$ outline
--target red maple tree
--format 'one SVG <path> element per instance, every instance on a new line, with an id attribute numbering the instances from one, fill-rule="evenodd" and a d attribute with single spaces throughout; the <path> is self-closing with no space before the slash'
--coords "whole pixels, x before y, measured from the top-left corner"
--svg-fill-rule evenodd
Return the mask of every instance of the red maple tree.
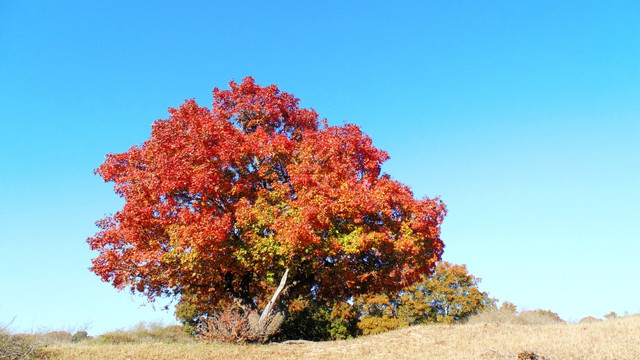
<path id="1" fill-rule="evenodd" d="M 279 90 L 275 85 L 260 87 L 249 76 L 240 83 L 230 82 L 230 90 L 213 89 L 213 108 L 203 108 L 190 99 L 176 109 L 169 109 L 170 118 L 154 122 L 150 139 L 120 154 L 109 154 L 96 172 L 107 182 L 114 182 L 115 192 L 126 200 L 123 208 L 114 215 L 97 222 L 100 231 L 87 241 L 98 253 L 91 270 L 118 289 L 128 287 L 149 297 L 169 296 L 188 301 L 207 313 L 231 301 L 245 309 L 260 309 L 285 271 L 289 273 L 280 298 L 282 305 L 297 297 L 345 300 L 360 294 L 401 289 L 421 279 L 421 275 L 431 273 L 445 246 L 439 238 L 441 223 L 446 212 L 444 204 L 437 198 L 416 200 L 408 187 L 381 173 L 381 164 L 388 159 L 387 153 L 374 147 L 371 140 L 355 125 L 329 126 L 312 110 L 298 107 L 298 98 Z"/>

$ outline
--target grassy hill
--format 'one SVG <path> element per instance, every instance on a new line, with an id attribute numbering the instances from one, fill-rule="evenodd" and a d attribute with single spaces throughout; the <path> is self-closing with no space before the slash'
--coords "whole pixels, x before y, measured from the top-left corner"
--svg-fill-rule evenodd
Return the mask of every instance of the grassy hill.
<path id="1" fill-rule="evenodd" d="M 78 343 L 60 342 L 47 345 L 45 350 L 50 359 L 140 359 L 250 359 L 432 359 L 597 359 L 640 359 L 640 314 L 606 321 L 572 324 L 522 325 L 507 323 L 481 323 L 477 324 L 417 326 L 351 340 L 313 343 L 307 342 L 260 345 L 238 345 L 216 344 L 188 341 L 170 343 L 148 340 L 137 343 L 113 344 L 100 344 L 96 340 Z"/>

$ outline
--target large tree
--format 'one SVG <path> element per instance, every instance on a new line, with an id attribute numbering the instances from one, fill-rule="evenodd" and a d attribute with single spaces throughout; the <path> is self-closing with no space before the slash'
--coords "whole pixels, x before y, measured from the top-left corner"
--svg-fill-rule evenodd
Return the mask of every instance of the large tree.
<path id="1" fill-rule="evenodd" d="M 170 118 L 154 122 L 150 139 L 120 154 L 109 154 L 96 172 L 107 182 L 113 182 L 116 193 L 126 201 L 121 210 L 97 223 L 101 230 L 87 241 L 98 253 L 91 270 L 118 289 L 127 288 L 145 294 L 150 300 L 162 296 L 174 297 L 201 313 L 207 313 L 233 303 L 246 311 L 262 308 L 287 269 L 288 273 L 279 303 L 282 310 L 297 297 L 343 301 L 360 294 L 400 290 L 432 272 L 443 251 L 443 244 L 439 237 L 446 206 L 438 199 L 414 199 L 411 189 L 381 172 L 381 165 L 389 156 L 375 147 L 356 125 L 329 126 L 312 110 L 299 107 L 297 98 L 273 86 L 261 87 L 247 77 L 240 83 L 230 82 L 230 90 L 213 89 L 213 108 L 203 108 L 190 99 L 176 109 L 169 109 Z"/>

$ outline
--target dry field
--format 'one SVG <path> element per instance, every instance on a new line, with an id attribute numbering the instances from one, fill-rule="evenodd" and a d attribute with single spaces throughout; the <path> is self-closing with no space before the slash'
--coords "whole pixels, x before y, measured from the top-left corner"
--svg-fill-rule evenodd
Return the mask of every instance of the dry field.
<path id="1" fill-rule="evenodd" d="M 640 314 L 608 321 L 582 324 L 526 325 L 502 324 L 484 324 L 416 326 L 386 333 L 352 340 L 330 342 L 256 345 L 243 346 L 199 343 L 153 343 L 110 345 L 102 345 L 89 342 L 76 344 L 68 343 L 49 345 L 46 350 L 52 359 L 128 359 L 132 360 L 159 359 L 341 359 L 518 359 L 518 355 L 526 351 L 535 353 L 539 359 L 629 359 L 640 360 Z"/>

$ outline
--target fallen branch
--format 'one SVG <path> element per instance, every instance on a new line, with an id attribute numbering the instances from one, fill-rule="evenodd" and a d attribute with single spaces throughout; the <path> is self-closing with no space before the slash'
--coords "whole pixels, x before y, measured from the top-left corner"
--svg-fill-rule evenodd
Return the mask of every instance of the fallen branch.
<path id="1" fill-rule="evenodd" d="M 278 343 L 278 345 L 288 345 L 305 344 L 309 344 L 316 343 L 316 342 L 308 340 L 286 340 L 286 341 Z"/>

